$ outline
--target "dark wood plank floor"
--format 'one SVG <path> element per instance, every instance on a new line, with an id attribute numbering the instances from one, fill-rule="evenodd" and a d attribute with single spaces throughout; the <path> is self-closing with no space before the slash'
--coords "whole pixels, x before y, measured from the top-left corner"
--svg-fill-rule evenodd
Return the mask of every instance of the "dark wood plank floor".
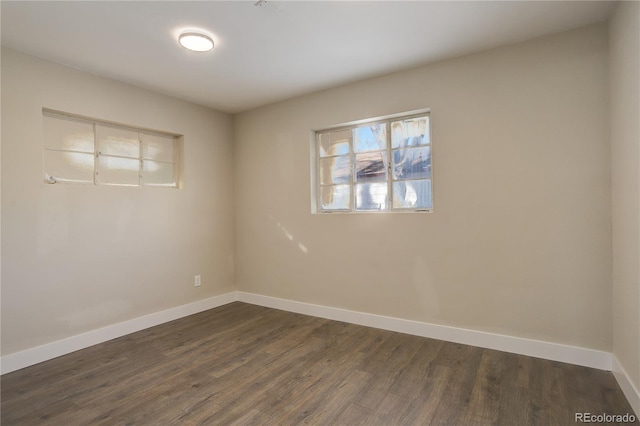
<path id="1" fill-rule="evenodd" d="M 575 424 L 575 412 L 619 414 L 633 413 L 611 373 L 598 370 L 332 321 L 241 303 L 235 303 L 145 330 L 2 376 L 1 381 L 1 425 L 278 425 L 301 424 L 330 425 L 564 425 Z"/>

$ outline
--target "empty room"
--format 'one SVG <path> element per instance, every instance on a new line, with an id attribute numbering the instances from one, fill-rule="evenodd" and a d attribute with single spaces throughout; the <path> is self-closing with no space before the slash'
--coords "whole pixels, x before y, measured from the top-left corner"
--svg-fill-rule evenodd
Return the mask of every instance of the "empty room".
<path id="1" fill-rule="evenodd" d="M 1 34 L 0 415 L 1 425 L 512 425 L 639 424 L 640 408 L 640 1 L 247 1 L 36 2 L 0 1 Z"/>

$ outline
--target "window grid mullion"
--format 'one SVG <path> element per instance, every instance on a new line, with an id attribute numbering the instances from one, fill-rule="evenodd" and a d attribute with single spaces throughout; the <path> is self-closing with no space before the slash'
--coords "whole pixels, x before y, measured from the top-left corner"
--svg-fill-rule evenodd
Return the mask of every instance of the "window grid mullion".
<path id="1" fill-rule="evenodd" d="M 391 165 L 393 160 L 392 156 L 393 152 L 391 148 L 391 122 L 390 120 L 386 122 L 387 130 L 387 142 L 387 174 L 388 202 L 387 211 L 391 211 L 393 208 L 393 186 L 392 184 L 393 180 L 392 169 Z"/>
<path id="2" fill-rule="evenodd" d="M 151 161 L 156 163 L 169 164 L 176 164 L 175 161 L 171 161 L 155 160 L 157 159 L 143 157 L 141 160 L 145 161 Z M 125 158 L 131 158 L 135 159 L 139 157 L 122 157 Z"/>
<path id="3" fill-rule="evenodd" d="M 107 183 L 104 179 L 105 171 L 112 171 L 110 165 L 102 164 L 101 157 L 116 159 L 134 160 L 138 162 L 137 185 L 121 184 L 125 186 L 142 186 L 143 182 L 144 161 L 148 161 L 162 165 L 172 165 L 173 179 L 172 187 L 178 188 L 177 180 L 179 173 L 179 164 L 181 157 L 178 152 L 179 148 L 179 142 L 176 136 L 163 132 L 150 130 L 146 131 L 129 126 L 117 124 L 55 111 L 42 108 L 43 117 L 52 119 L 85 124 L 89 126 L 87 133 L 91 132 L 92 142 L 92 151 L 75 149 L 49 148 L 45 144 L 43 152 L 55 152 L 75 154 L 93 155 L 91 178 L 82 182 L 90 182 L 94 185 L 121 185 L 117 183 Z M 102 154 L 102 144 L 99 138 L 102 134 L 103 128 L 108 129 L 115 129 L 135 132 L 137 136 L 138 149 L 135 156 L 107 154 Z M 157 160 L 153 158 L 144 158 L 143 137 L 146 133 L 165 138 L 171 138 L 171 160 Z M 66 178 L 66 174 L 58 177 L 56 181 L 73 181 Z M 45 175 L 48 175 L 49 165 L 45 161 Z M 47 183 L 56 183 L 51 181 L 47 179 Z M 133 171 L 133 167 L 127 169 Z M 110 132 L 105 129 L 106 134 Z M 160 178 L 166 180 L 164 176 Z M 68 167 L 65 163 L 64 167 Z"/>
<path id="4" fill-rule="evenodd" d="M 349 210 L 352 212 L 356 211 L 356 184 L 355 186 L 356 178 L 355 180 L 356 172 L 355 156 L 354 141 L 354 130 L 352 127 L 351 132 L 351 136 L 349 145 L 350 153 L 351 168 L 350 181 L 350 189 L 351 193 L 350 202 L 350 206 Z"/>
<path id="5" fill-rule="evenodd" d="M 349 154 L 339 154 L 323 156 L 320 156 L 318 151 L 318 159 L 328 159 L 333 158 L 342 157 Z M 319 152 L 319 147 L 318 150 Z"/>
<path id="6" fill-rule="evenodd" d="M 141 159 L 138 157 L 118 155 L 106 154 L 99 153 L 98 156 L 113 158 L 118 158 L 135 160 Z"/>
<path id="7" fill-rule="evenodd" d="M 83 151 L 70 149 L 52 148 L 46 148 L 45 146 L 44 150 L 47 151 L 60 152 L 71 153 L 82 154 L 93 155 L 95 152 L 95 150 L 90 152 L 88 151 Z"/>
<path id="8" fill-rule="evenodd" d="M 395 178 L 393 165 L 394 159 L 393 153 L 394 153 L 392 137 L 391 124 L 395 121 L 411 119 L 425 116 L 429 117 L 430 113 L 426 111 L 406 116 L 390 116 L 385 119 L 362 123 L 356 123 L 347 127 L 339 127 L 316 133 L 316 145 L 315 150 L 317 158 L 316 163 L 316 170 L 317 194 L 316 199 L 321 211 L 329 212 L 338 211 L 360 212 L 357 208 L 357 196 L 356 189 L 358 185 L 355 145 L 355 130 L 363 125 L 383 125 L 386 132 L 385 140 L 386 146 L 382 152 L 387 152 L 386 178 L 387 190 L 387 203 L 386 208 L 382 211 L 407 211 L 411 208 L 406 207 L 394 208 L 394 201 L 396 194 L 394 194 L 394 183 L 408 181 L 432 181 L 432 177 L 425 178 L 411 179 Z M 351 169 L 349 185 L 351 192 L 349 202 L 350 204 L 348 210 L 338 209 L 328 209 L 326 210 L 322 208 L 322 188 L 334 186 L 337 184 L 322 184 L 320 181 L 320 160 L 324 158 L 337 158 L 341 155 L 333 155 L 325 157 L 320 157 L 320 139 L 322 134 L 338 131 L 351 130 L 351 136 L 349 142 L 349 153 Z M 413 208 L 414 211 L 429 211 L 432 209 Z M 430 124 L 427 120 L 427 127 L 426 131 L 430 133 Z M 431 149 L 431 142 L 425 145 Z M 408 148 L 420 148 L 418 147 L 405 147 Z"/>
<path id="9" fill-rule="evenodd" d="M 316 139 L 315 143 L 316 153 L 316 157 L 315 161 L 317 165 L 316 168 L 316 182 L 321 183 L 316 190 L 316 202 L 318 207 L 320 211 L 325 211 L 323 207 L 322 200 L 322 185 L 320 179 L 320 137 L 321 139 L 320 133 L 316 133 Z"/>

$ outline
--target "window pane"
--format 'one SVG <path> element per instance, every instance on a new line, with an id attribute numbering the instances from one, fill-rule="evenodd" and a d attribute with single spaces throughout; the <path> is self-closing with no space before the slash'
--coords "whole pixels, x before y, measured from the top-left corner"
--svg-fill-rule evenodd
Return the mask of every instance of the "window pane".
<path id="1" fill-rule="evenodd" d="M 166 186 L 175 187 L 176 185 L 173 163 L 165 163 L 148 160 L 143 160 L 142 183 L 149 186 Z"/>
<path id="2" fill-rule="evenodd" d="M 63 182 L 84 182 L 93 183 L 94 161 L 94 155 L 90 154 L 45 150 L 44 153 L 44 167 L 45 177 L 49 176 L 53 177 L 56 181 Z"/>
<path id="3" fill-rule="evenodd" d="M 139 185 L 139 166 L 140 160 L 105 156 L 100 156 L 98 159 L 98 170 L 96 175 L 96 179 L 100 184 L 123 185 Z"/>
<path id="4" fill-rule="evenodd" d="M 391 132 L 392 148 L 397 148 L 411 146 L 425 145 L 430 143 L 429 130 L 429 116 L 415 118 L 392 122 L 391 125 Z"/>
<path id="5" fill-rule="evenodd" d="M 361 182 L 373 182 L 386 181 L 387 177 L 387 153 L 385 152 L 375 151 L 361 154 L 356 154 L 356 181 Z"/>
<path id="6" fill-rule="evenodd" d="M 423 208 L 428 209 L 432 208 L 432 199 L 431 182 L 430 178 L 425 180 L 403 181 L 393 183 L 393 208 Z"/>
<path id="7" fill-rule="evenodd" d="M 68 150 L 78 151 L 90 153 L 94 153 L 94 135 L 93 124 L 57 116 L 53 117 L 47 115 L 43 115 L 43 126 L 44 146 L 49 149 Z"/>
<path id="8" fill-rule="evenodd" d="M 321 187 L 321 197 L 322 209 L 327 210 L 342 210 L 350 208 L 350 200 L 351 196 L 350 185 L 336 185 L 332 186 Z"/>
<path id="9" fill-rule="evenodd" d="M 356 210 L 386 210 L 387 206 L 387 182 L 382 183 L 376 183 L 358 184 L 355 186 L 356 196 Z"/>
<path id="10" fill-rule="evenodd" d="M 96 131 L 98 143 L 98 151 L 103 155 L 112 155 L 138 158 L 140 154 L 140 149 L 139 136 L 137 131 L 115 128 L 106 126 L 96 125 Z"/>
<path id="11" fill-rule="evenodd" d="M 380 123 L 382 124 L 377 124 L 358 127 L 353 130 L 354 138 L 354 152 L 361 152 L 377 150 L 386 150 L 386 123 Z"/>
<path id="12" fill-rule="evenodd" d="M 143 158 L 153 160 L 167 162 L 174 162 L 174 138 L 169 136 L 162 136 L 145 134 L 141 133 L 140 136 L 142 144 L 142 152 Z"/>
<path id="13" fill-rule="evenodd" d="M 350 156 L 339 156 L 341 157 L 320 158 L 320 182 L 324 185 L 338 183 L 349 183 L 351 174 L 351 165 Z"/>
<path id="14" fill-rule="evenodd" d="M 344 131 L 332 132 L 320 134 L 319 152 L 321 157 L 350 154 L 349 146 L 350 146 L 352 134 L 351 130 L 342 130 Z"/>
<path id="15" fill-rule="evenodd" d="M 431 165 L 430 146 L 423 147 L 400 149 L 393 150 L 393 175 L 394 179 L 404 179 L 427 178 L 431 178 Z"/>

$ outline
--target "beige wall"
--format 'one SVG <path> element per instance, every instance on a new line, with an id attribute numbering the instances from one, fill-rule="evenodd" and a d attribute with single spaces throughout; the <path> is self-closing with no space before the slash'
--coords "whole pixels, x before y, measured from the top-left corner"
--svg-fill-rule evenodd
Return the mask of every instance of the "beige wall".
<path id="1" fill-rule="evenodd" d="M 606 26 L 599 25 L 348 85 L 239 114 L 235 121 L 236 238 L 236 281 L 240 290 L 311 303 L 611 351 L 611 242 L 609 125 Z M 434 170 L 434 214 L 353 214 L 313 215 L 310 211 L 310 129 L 426 107 L 431 108 Z"/>
<path id="2" fill-rule="evenodd" d="M 234 290 L 232 176 L 232 116 L 90 74 L 2 49 L 2 355 L 7 354 L 143 315 Z M 42 107 L 55 109 L 136 126 L 184 134 L 184 188 L 179 190 L 70 185 L 46 185 L 42 179 Z M 202 274 L 202 288 L 193 287 L 194 274 Z"/>
<path id="3" fill-rule="evenodd" d="M 7 50 L 2 50 L 2 351 L 4 355 L 156 311 L 237 289 L 278 297 L 427 322 L 457 326 L 611 351 L 612 319 L 611 274 L 611 189 L 606 26 L 599 25 L 340 87 L 236 115 L 235 123 L 231 116 Z M 432 108 L 434 152 L 434 214 L 312 215 L 310 196 L 310 129 L 425 107 Z M 180 190 L 54 185 L 42 183 L 41 111 L 45 107 L 185 135 L 185 187 Z M 193 274 L 203 274 L 203 287 L 193 288 Z M 622 348 L 619 357 L 622 362 L 638 353 Z"/>
<path id="4" fill-rule="evenodd" d="M 640 81 L 640 2 L 620 2 L 615 11 L 610 23 L 611 128 L 612 157 L 613 233 L 613 351 L 635 385 L 640 390 Z"/>

